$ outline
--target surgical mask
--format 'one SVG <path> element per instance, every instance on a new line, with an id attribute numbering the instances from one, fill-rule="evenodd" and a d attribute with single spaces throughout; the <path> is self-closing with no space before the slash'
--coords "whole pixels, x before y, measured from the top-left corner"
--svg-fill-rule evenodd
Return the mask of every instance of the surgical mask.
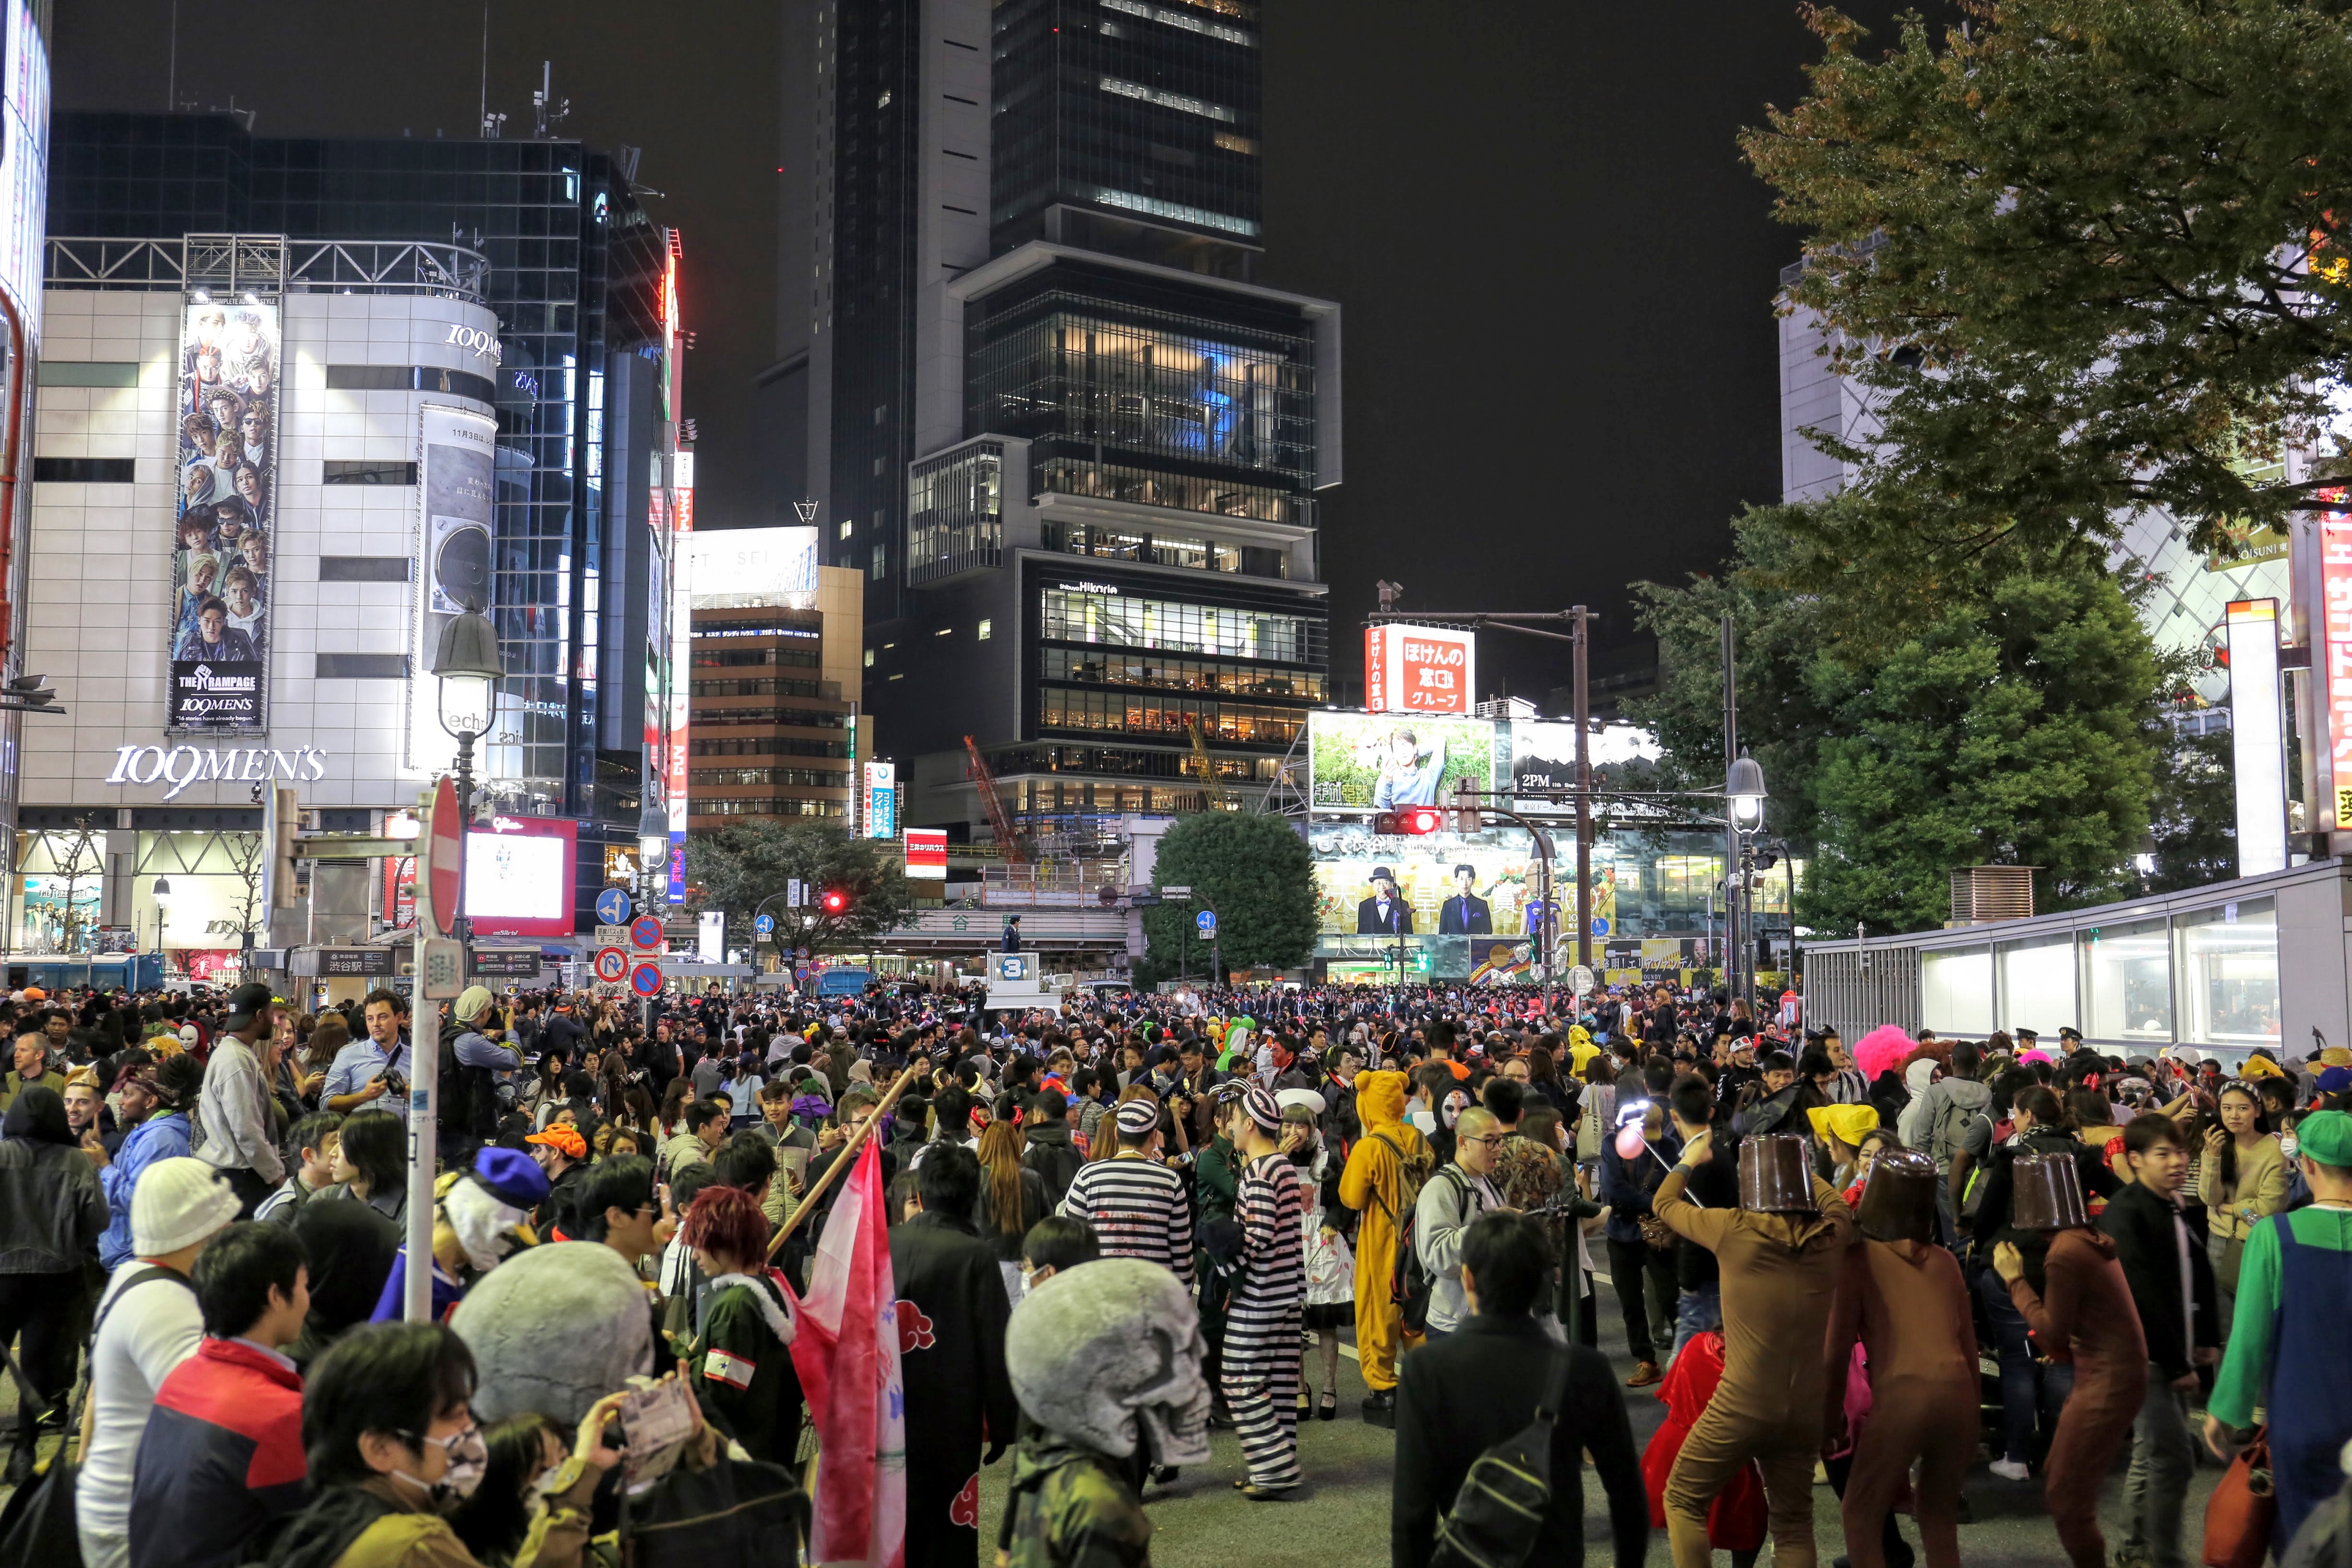
<path id="1" fill-rule="evenodd" d="M 2280 1134 L 2279 1145 L 2283 1157 L 2291 1162 L 2296 1158 L 2300 1142 L 2293 1132 Z"/>
<path id="2" fill-rule="evenodd" d="M 429 1443 L 443 1449 L 447 1465 L 440 1479 L 428 1484 L 400 1469 L 393 1472 L 395 1478 L 425 1494 L 434 1512 L 446 1514 L 453 1510 L 478 1489 L 487 1469 L 487 1448 L 478 1426 L 470 1425 L 438 1443 L 416 1435 L 410 1438 L 421 1449 Z"/>

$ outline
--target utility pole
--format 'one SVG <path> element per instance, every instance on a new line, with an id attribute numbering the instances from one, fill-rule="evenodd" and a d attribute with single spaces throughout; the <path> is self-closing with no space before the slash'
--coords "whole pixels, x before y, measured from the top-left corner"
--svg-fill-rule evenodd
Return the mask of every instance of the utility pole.
<path id="1" fill-rule="evenodd" d="M 1741 949 L 1745 937 L 1741 889 L 1731 883 L 1739 876 L 1740 859 L 1739 834 L 1731 812 L 1726 811 L 1726 843 L 1727 896 L 1725 910 L 1727 984 L 1734 999 L 1745 994 L 1740 985 Z M 1727 612 L 1720 619 L 1720 634 L 1723 688 L 1724 763 L 1727 777 L 1738 754 L 1735 674 L 1735 632 L 1732 616 Z"/>
<path id="2" fill-rule="evenodd" d="M 1576 908 L 1578 964 L 1588 968 L 1591 965 L 1592 910 L 1590 857 L 1591 838 L 1588 668 L 1590 611 L 1580 604 L 1569 611 L 1573 620 L 1572 678 L 1572 717 L 1575 729 L 1576 811 Z"/>

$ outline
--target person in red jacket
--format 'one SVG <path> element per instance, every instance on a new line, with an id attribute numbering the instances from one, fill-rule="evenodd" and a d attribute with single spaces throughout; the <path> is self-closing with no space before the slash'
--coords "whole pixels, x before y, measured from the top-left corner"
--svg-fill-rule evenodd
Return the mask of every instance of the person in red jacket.
<path id="1" fill-rule="evenodd" d="M 310 1304 L 305 1248 L 291 1228 L 260 1221 L 230 1225 L 205 1245 L 191 1272 L 206 1335 L 195 1353 L 163 1379 L 135 1457 L 129 1528 L 130 1568 L 230 1568 L 247 1560 L 248 1539 L 271 1520 L 304 1507 L 310 1496 L 301 1432 L 302 1379 L 282 1349 L 299 1336 Z"/>

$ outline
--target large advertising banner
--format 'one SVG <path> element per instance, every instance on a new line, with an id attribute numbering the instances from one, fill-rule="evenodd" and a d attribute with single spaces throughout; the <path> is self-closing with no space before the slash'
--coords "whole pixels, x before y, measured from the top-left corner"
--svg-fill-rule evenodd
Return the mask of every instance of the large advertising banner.
<path id="1" fill-rule="evenodd" d="M 2315 525 L 2319 554 L 2320 627 L 2328 787 L 2321 795 L 2322 826 L 2336 830 L 2352 829 L 2352 518 L 2340 513 L 2321 514 Z"/>
<path id="2" fill-rule="evenodd" d="M 1482 792 L 1492 785 L 1495 724 L 1486 720 L 1445 719 L 1414 715 L 1316 711 L 1309 715 L 1310 801 L 1315 811 L 1386 812 L 1411 805 L 1444 805 L 1459 780 Z"/>
<path id="3" fill-rule="evenodd" d="M 1540 798 L 1543 791 L 1571 791 L 1575 786 L 1575 727 L 1572 721 L 1517 720 L 1496 727 L 1497 778 L 1506 781 L 1500 787 L 1516 793 L 1517 809 L 1569 809 L 1573 801 L 1549 801 Z M 1656 761 L 1663 755 L 1652 732 L 1633 725 L 1612 724 L 1599 727 L 1589 734 L 1587 748 L 1589 763 L 1595 770 L 1636 760 Z"/>
<path id="4" fill-rule="evenodd" d="M 515 818 L 493 816 L 487 831 L 478 828 L 467 835 L 465 899 L 467 914 L 476 936 L 561 937 L 573 935 L 577 823 L 568 818 Z"/>
<path id="5" fill-rule="evenodd" d="M 1469 714 L 1475 700 L 1475 633 L 1463 629 L 1391 624 L 1366 628 L 1365 656 L 1367 708 L 1388 712 Z"/>
<path id="6" fill-rule="evenodd" d="M 1373 835 L 1353 826 L 1316 825 L 1308 835 L 1317 894 L 1318 931 L 1328 936 L 1525 936 L 1528 910 L 1539 894 L 1539 862 L 1526 834 L 1516 830 L 1424 837 Z"/>
<path id="7" fill-rule="evenodd" d="M 497 422 L 493 417 L 446 405 L 428 404 L 420 408 L 418 495 L 420 507 L 415 569 L 417 617 L 412 651 L 408 768 L 419 772 L 437 771 L 454 753 L 454 742 L 441 730 L 430 669 L 445 626 L 469 607 L 495 616 L 493 552 Z"/>
<path id="8" fill-rule="evenodd" d="M 226 305 L 199 299 L 185 306 L 175 409 L 178 435 L 176 531 L 173 554 L 166 727 L 173 731 L 257 732 L 268 729 L 268 593 L 278 445 L 279 325 L 276 306 L 250 301 Z"/>

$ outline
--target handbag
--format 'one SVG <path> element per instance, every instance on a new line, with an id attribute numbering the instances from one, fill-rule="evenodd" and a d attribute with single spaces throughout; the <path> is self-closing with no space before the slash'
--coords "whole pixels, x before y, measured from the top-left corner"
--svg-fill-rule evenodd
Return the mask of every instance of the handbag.
<path id="1" fill-rule="evenodd" d="M 2201 1560 L 2206 1568 L 2262 1568 L 2268 1552 L 2276 1520 L 2276 1502 L 2272 1481 L 2266 1426 L 2257 1429 L 2251 1442 L 2235 1457 L 2209 1500 L 2206 1510 Z"/>
<path id="2" fill-rule="evenodd" d="M 809 1500 L 790 1470 L 780 1465 L 723 1458 L 704 1470 L 673 1469 L 656 1482 L 646 1496 L 628 1501 L 619 1534 L 623 1568 L 761 1568 L 800 1562 L 809 1521 Z"/>
<path id="3" fill-rule="evenodd" d="M 1437 1522 L 1431 1568 L 1517 1568 L 1533 1557 L 1554 1492 L 1550 1477 L 1554 1427 L 1566 1394 L 1570 1353 L 1557 1348 L 1540 1402 L 1529 1425 L 1512 1436 L 1485 1450 L 1473 1463 L 1445 1516 Z"/>
<path id="4" fill-rule="evenodd" d="M 1651 1248 L 1662 1253 L 1672 1252 L 1676 1239 L 1675 1234 L 1664 1222 L 1654 1214 L 1643 1214 L 1636 1216 L 1643 1241 Z"/>

